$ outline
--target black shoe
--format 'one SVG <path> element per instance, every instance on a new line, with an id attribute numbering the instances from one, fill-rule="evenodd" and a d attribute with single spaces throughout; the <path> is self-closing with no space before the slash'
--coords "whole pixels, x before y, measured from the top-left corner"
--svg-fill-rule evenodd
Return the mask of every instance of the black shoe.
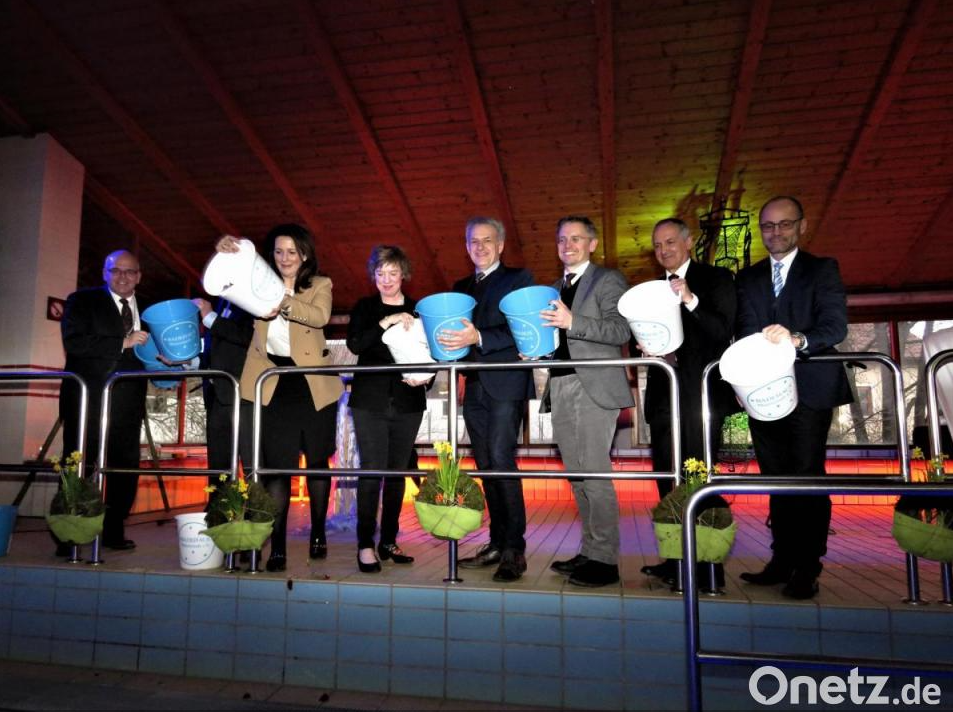
<path id="1" fill-rule="evenodd" d="M 460 559 L 457 564 L 463 568 L 469 568 L 473 569 L 486 567 L 500 562 L 502 557 L 502 551 L 491 544 L 487 544 L 476 552 L 475 556 Z"/>
<path id="2" fill-rule="evenodd" d="M 580 554 L 578 554 L 571 559 L 560 561 L 555 561 L 551 564 L 550 569 L 555 572 L 566 576 L 570 575 L 580 566 L 589 561 L 588 557 L 586 557 Z"/>
<path id="3" fill-rule="evenodd" d="M 282 572 L 286 570 L 286 555 L 272 552 L 269 557 L 266 563 L 266 570 L 269 572 Z"/>
<path id="4" fill-rule="evenodd" d="M 326 542 L 318 541 L 312 541 L 309 547 L 309 558 L 313 560 L 318 559 L 327 559 L 327 546 Z"/>
<path id="5" fill-rule="evenodd" d="M 575 570 L 569 579 L 569 583 L 577 586 L 588 587 L 600 587 L 616 583 L 620 581 L 618 566 L 605 563 L 590 559 L 590 560 Z"/>
<path id="6" fill-rule="evenodd" d="M 64 542 L 61 542 L 56 545 L 55 556 L 58 557 L 70 557 L 72 553 L 72 545 Z"/>
<path id="7" fill-rule="evenodd" d="M 819 587 L 816 576 L 812 572 L 808 572 L 800 569 L 795 569 L 788 582 L 781 590 L 782 595 L 788 598 L 799 600 L 804 600 L 812 598 L 819 592 Z"/>
<path id="8" fill-rule="evenodd" d="M 527 569 L 527 564 L 524 554 L 511 551 L 507 551 L 501 555 L 500 564 L 493 576 L 493 581 L 504 582 L 512 582 L 518 580 Z"/>
<path id="9" fill-rule="evenodd" d="M 745 582 L 760 586 L 769 586 L 788 582 L 792 574 L 792 567 L 780 563 L 775 559 L 771 559 L 761 572 L 744 572 L 740 574 L 740 578 Z"/>
<path id="10" fill-rule="evenodd" d="M 673 579 L 677 576 L 677 571 L 680 564 L 679 560 L 673 559 L 666 559 L 659 563 L 652 565 L 646 565 L 641 567 L 640 572 L 646 575 L 656 577 L 664 580 Z"/>
<path id="11" fill-rule="evenodd" d="M 375 556 L 375 560 L 371 563 L 364 563 L 361 559 L 360 550 L 357 555 L 357 562 L 360 573 L 379 573 L 382 569 L 380 561 Z M 369 547 L 366 549 L 373 553 L 373 549 Z"/>
<path id="12" fill-rule="evenodd" d="M 379 557 L 382 561 L 390 559 L 396 564 L 410 564 L 414 562 L 414 557 L 404 553 L 402 549 L 397 544 L 379 544 L 377 548 Z"/>
<path id="13" fill-rule="evenodd" d="M 131 550 L 136 548 L 136 545 L 134 541 L 129 539 L 121 539 L 123 540 L 109 541 L 103 541 L 103 547 L 114 550 Z"/>

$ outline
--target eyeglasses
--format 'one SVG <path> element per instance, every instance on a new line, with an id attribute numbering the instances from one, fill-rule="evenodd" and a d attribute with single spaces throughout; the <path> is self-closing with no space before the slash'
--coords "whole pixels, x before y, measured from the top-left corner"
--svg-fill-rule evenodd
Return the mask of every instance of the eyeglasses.
<path id="1" fill-rule="evenodd" d="M 775 222 L 763 222 L 758 225 L 762 233 L 769 233 L 777 231 L 782 232 L 788 232 L 792 230 L 796 224 L 802 220 L 802 217 L 792 220 L 788 219 Z"/>
<path id="2" fill-rule="evenodd" d="M 105 270 L 113 277 L 117 277 L 122 276 L 128 279 L 136 278 L 140 271 L 139 269 L 124 269 L 115 267 Z"/>

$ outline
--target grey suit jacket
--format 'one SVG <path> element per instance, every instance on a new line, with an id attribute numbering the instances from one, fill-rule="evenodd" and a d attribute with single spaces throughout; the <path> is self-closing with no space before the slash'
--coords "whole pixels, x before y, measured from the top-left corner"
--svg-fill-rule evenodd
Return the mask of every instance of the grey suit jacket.
<path id="1" fill-rule="evenodd" d="M 590 263 L 579 282 L 572 307 L 572 328 L 567 332 L 569 352 L 572 359 L 620 358 L 622 354 L 621 345 L 628 343 L 631 333 L 627 320 L 618 313 L 618 300 L 629 287 L 621 272 Z M 600 406 L 607 409 L 631 407 L 634 403 L 625 368 L 620 366 L 578 368 L 576 373 L 588 395 Z M 551 285 L 558 290 L 562 284 L 560 280 Z"/>

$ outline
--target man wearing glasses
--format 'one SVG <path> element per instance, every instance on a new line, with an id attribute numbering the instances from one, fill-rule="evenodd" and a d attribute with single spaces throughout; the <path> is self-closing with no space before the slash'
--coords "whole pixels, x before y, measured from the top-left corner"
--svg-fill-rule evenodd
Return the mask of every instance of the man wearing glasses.
<path id="1" fill-rule="evenodd" d="M 148 334 L 142 330 L 139 315 L 143 305 L 137 303 L 135 291 L 141 277 L 138 259 L 128 251 L 120 250 L 106 256 L 103 269 L 104 286 L 76 291 L 68 297 L 61 325 L 62 340 L 66 356 L 65 370 L 81 375 L 88 387 L 88 416 L 85 446 L 78 442 L 78 389 L 71 380 L 65 380 L 61 389 L 60 414 L 64 424 L 64 449 L 67 454 L 75 450 L 83 451 L 87 467 L 92 468 L 97 461 L 100 432 L 100 412 L 102 388 L 114 372 L 142 370 L 142 365 L 132 349 L 146 342 Z M 138 468 L 140 456 L 140 431 L 145 411 L 146 380 L 120 380 L 112 390 L 106 466 L 120 468 Z M 104 547 L 121 550 L 134 548 L 136 543 L 125 538 L 124 521 L 136 497 L 138 475 L 106 474 L 106 509 L 102 539 Z M 69 555 L 69 547 L 58 542 L 57 555 Z"/>
<path id="2" fill-rule="evenodd" d="M 826 442 L 834 408 L 853 400 L 843 365 L 837 362 L 813 363 L 806 357 L 836 352 L 835 346 L 847 336 L 846 296 L 837 263 L 833 258 L 817 257 L 798 248 L 798 243 L 809 227 L 798 199 L 782 196 L 770 199 L 760 210 L 759 226 L 769 257 L 739 272 L 736 278 L 738 297 L 737 337 L 741 338 L 760 331 L 772 342 L 789 339 L 800 356 L 795 365 L 798 405 L 790 415 L 775 421 L 748 420 L 761 472 L 766 475 L 819 477 L 825 473 Z M 761 572 L 741 574 L 742 580 L 755 585 L 785 584 L 781 593 L 789 598 L 808 599 L 818 592 L 817 578 L 821 573 L 831 515 L 831 501 L 827 495 L 770 496 L 770 518 L 772 534 L 772 558 Z"/>

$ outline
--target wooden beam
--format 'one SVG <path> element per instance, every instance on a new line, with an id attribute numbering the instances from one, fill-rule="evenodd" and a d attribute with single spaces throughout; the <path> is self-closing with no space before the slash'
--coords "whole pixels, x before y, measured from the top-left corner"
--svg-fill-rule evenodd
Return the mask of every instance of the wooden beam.
<path id="1" fill-rule="evenodd" d="M 507 231 L 507 259 L 514 264 L 520 264 L 524 262 L 521 244 L 492 131 L 475 66 L 473 55 L 462 12 L 458 0 L 443 0 L 444 15 L 455 49 L 456 64 L 470 107 L 482 156 L 487 169 L 490 187 L 501 219 Z"/>
<path id="2" fill-rule="evenodd" d="M 880 126 L 900 88 L 901 82 L 937 7 L 937 0 L 911 0 L 904 22 L 898 29 L 893 44 L 854 136 L 844 161 L 834 179 L 833 185 L 805 244 L 812 244 L 816 250 L 819 244 L 830 241 L 827 229 L 834 220 L 838 209 L 854 174 L 860 167 Z"/>
<path id="3" fill-rule="evenodd" d="M 192 180 L 158 145 L 112 95 L 77 54 L 70 49 L 56 30 L 27 0 L 10 0 L 10 5 L 36 32 L 46 46 L 87 90 L 100 106 L 123 130 L 126 134 L 145 154 L 163 175 L 181 191 L 193 206 L 207 218 L 217 230 L 224 233 L 239 234 L 238 230 L 208 201 Z"/>
<path id="4" fill-rule="evenodd" d="M 297 0 L 296 4 L 312 48 L 343 106 L 368 158 L 390 198 L 406 234 L 414 245 L 424 264 L 436 267 L 439 263 L 436 254 L 426 238 L 368 119 L 353 87 L 310 0 Z M 430 269 L 429 274 L 439 289 L 447 289 L 449 285 L 442 271 L 438 269 Z"/>
<path id="5" fill-rule="evenodd" d="M 597 42 L 598 66 L 598 97 L 600 122 L 601 174 L 602 200 L 602 241 L 605 266 L 617 269 L 618 261 L 616 210 L 615 108 L 614 67 L 613 0 L 597 0 L 595 4 L 595 23 Z"/>
<path id="6" fill-rule="evenodd" d="M 921 259 L 925 252 L 925 240 L 932 235 L 937 235 L 937 239 L 941 239 L 945 241 L 950 239 L 950 226 L 953 222 L 953 189 L 951 189 L 937 207 L 919 235 L 910 237 L 909 245 L 901 258 L 896 262 L 897 267 L 887 280 L 887 284 L 894 289 L 904 285 L 909 276 L 917 266 L 917 258 Z"/>

